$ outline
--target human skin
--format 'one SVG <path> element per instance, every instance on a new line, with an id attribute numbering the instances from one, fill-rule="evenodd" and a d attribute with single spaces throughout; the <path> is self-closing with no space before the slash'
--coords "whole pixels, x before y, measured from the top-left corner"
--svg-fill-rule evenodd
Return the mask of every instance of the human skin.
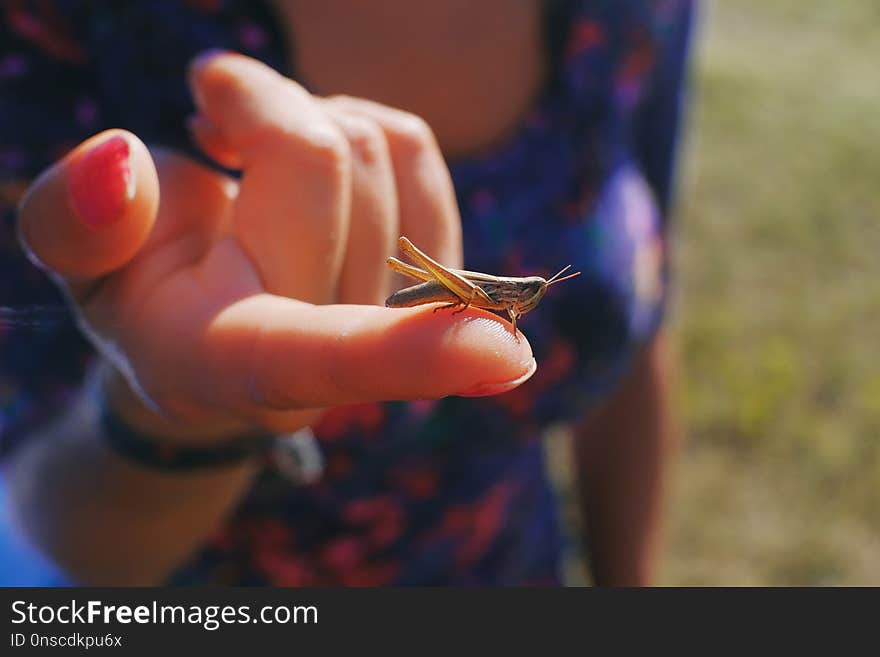
<path id="1" fill-rule="evenodd" d="M 663 505 L 666 495 L 666 473 L 677 444 L 677 436 L 670 410 L 669 390 L 673 367 L 667 338 L 661 334 L 648 345 L 636 359 L 633 368 L 614 395 L 580 423 L 575 429 L 574 456 L 577 467 L 579 497 L 584 516 L 593 582 L 601 586 L 643 586 L 653 583 L 662 534 Z"/>
<path id="2" fill-rule="evenodd" d="M 376 307 L 392 288 L 384 261 L 399 234 L 406 234 L 430 254 L 450 266 L 462 265 L 459 217 L 443 155 L 486 147 L 512 130 L 540 83 L 541 60 L 533 13 L 505 12 L 509 20 L 533 22 L 512 30 L 523 44 L 515 59 L 528 74 L 503 80 L 491 96 L 498 104 L 484 113 L 455 111 L 481 87 L 466 82 L 509 72 L 510 52 L 485 51 L 475 71 L 447 70 L 451 83 L 441 96 L 418 90 L 418 80 L 381 89 L 382 68 L 371 69 L 372 53 L 357 51 L 358 41 L 336 33 L 328 17 L 301 14 L 315 3 L 289 3 L 280 13 L 305 30 L 297 38 L 307 75 L 330 93 L 359 93 L 358 83 L 377 88 L 373 98 L 427 115 L 437 135 L 415 115 L 349 96 L 318 98 L 252 60 L 229 54 L 200 61 L 189 75 L 198 110 L 190 125 L 195 139 L 214 159 L 245 171 L 240 185 L 171 152 L 146 149 L 135 136 L 126 134 L 136 189 L 117 221 L 99 230 L 84 228 L 69 198 L 72 172 L 106 133 L 87 141 L 35 183 L 21 207 L 20 224 L 24 244 L 66 289 L 102 359 L 101 384 L 114 410 L 133 426 L 168 442 L 204 443 L 258 429 L 288 431 L 311 423 L 323 408 L 343 403 L 500 392 L 524 381 L 535 368 L 526 339 L 513 340 L 505 322 L 474 309 L 455 316 L 426 309 L 392 310 Z M 85 391 L 78 403 L 19 450 L 7 468 L 13 511 L 32 538 L 78 580 L 102 584 L 157 583 L 203 543 L 246 489 L 255 471 L 251 463 L 189 475 L 158 473 L 122 460 L 102 445 L 90 394 Z M 625 491 L 610 484 L 590 504 L 612 512 L 624 498 L 639 509 L 609 522 L 597 522 L 603 513 L 586 514 L 614 547 L 624 535 L 628 550 L 607 549 L 595 564 L 601 583 L 642 583 L 648 573 L 664 449 L 653 462 L 658 477 L 625 477 L 641 469 L 637 453 L 615 461 L 613 452 L 595 461 L 633 485 Z M 609 415 L 608 423 L 633 444 L 662 445 L 662 427 L 655 423 L 633 428 Z M 633 376 L 654 391 L 662 391 L 665 378 L 646 376 L 640 368 Z M 638 394 L 627 402 L 634 414 L 648 401 Z M 363 30 L 371 17 L 365 14 L 353 21 Z M 367 62 L 352 76 L 351 61 Z M 402 2 L 386 1 L 390 13 Z"/>
<path id="3" fill-rule="evenodd" d="M 434 314 L 430 308 L 399 310 L 376 306 L 391 290 L 384 261 L 399 233 L 413 235 L 437 259 L 461 266 L 460 225 L 448 172 L 427 124 L 411 115 L 361 101 L 319 101 L 259 62 L 233 54 L 220 54 L 197 62 L 189 75 L 201 118 L 197 139 L 221 157 L 238 159 L 244 172 L 240 185 L 172 153 L 148 150 L 133 134 L 106 132 L 86 142 L 36 181 L 20 207 L 20 232 L 27 250 L 63 285 L 87 333 L 108 365 L 105 387 L 115 410 L 134 427 L 171 442 L 203 443 L 260 429 L 288 432 L 314 421 L 320 409 L 337 404 L 497 392 L 517 385 L 536 367 L 526 338 L 513 336 L 503 320 L 482 311 Z M 14 513 L 31 536 L 77 579 L 98 583 L 148 583 L 160 580 L 201 543 L 247 486 L 254 467 L 245 465 L 194 477 L 156 473 L 124 462 L 103 447 L 89 412 L 74 407 L 67 416 L 32 440 L 7 467 Z M 128 141 L 135 193 L 120 206 L 121 217 L 99 229 L 85 225 L 71 196 L 71 179 L 95 147 L 120 134 Z M 357 231 L 371 227 L 371 239 L 351 239 Z"/>

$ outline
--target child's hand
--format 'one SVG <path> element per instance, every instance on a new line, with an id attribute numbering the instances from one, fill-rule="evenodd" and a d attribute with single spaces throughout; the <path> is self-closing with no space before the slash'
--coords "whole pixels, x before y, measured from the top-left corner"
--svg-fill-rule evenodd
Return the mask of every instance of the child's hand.
<path id="1" fill-rule="evenodd" d="M 152 153 L 131 133 L 110 130 L 85 142 L 35 181 L 21 207 L 20 230 L 25 246 L 68 293 L 88 337 L 116 369 L 108 390 L 119 413 L 140 428 L 173 437 L 208 439 L 260 427 L 286 432 L 315 420 L 315 409 L 346 403 L 399 399 L 435 398 L 453 394 L 491 394 L 517 386 L 535 370 L 528 342 L 514 339 L 505 323 L 476 309 L 456 316 L 423 308 L 393 310 L 375 306 L 390 292 L 385 257 L 393 253 L 397 235 L 406 234 L 435 257 L 455 267 L 461 264 L 459 219 L 449 176 L 431 132 L 414 116 L 354 98 L 317 99 L 262 64 L 239 55 L 220 54 L 198 60 L 191 70 L 191 84 L 199 112 L 190 125 L 201 147 L 222 163 L 244 170 L 239 183 L 173 153 L 157 150 Z"/>

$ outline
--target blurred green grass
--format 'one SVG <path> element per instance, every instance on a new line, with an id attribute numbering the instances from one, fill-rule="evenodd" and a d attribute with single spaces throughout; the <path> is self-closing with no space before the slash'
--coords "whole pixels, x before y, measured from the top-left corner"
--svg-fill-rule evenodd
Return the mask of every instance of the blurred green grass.
<path id="1" fill-rule="evenodd" d="M 742 0 L 704 4 L 694 67 L 694 93 L 682 170 L 675 248 L 677 287 L 672 326 L 680 357 L 677 396 L 686 440 L 673 476 L 659 584 L 678 585 L 779 585 L 880 584 L 880 153 L 880 4 L 875 0 Z"/>

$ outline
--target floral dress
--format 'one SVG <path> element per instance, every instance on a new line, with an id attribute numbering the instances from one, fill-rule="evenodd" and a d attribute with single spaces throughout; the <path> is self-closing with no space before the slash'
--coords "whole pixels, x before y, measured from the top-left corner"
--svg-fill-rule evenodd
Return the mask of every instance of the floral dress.
<path id="1" fill-rule="evenodd" d="M 610 394 L 661 324 L 668 285 L 666 213 L 669 205 L 693 3 L 687 0 L 587 0 L 547 3 L 546 44 L 554 70 L 517 134 L 491 151 L 449 162 L 461 212 L 465 259 L 468 269 L 516 275 L 549 275 L 567 263 L 584 274 L 555 289 L 521 323 L 540 366 L 533 378 L 512 392 L 493 397 L 362 404 L 331 409 L 313 429 L 325 467 L 318 480 L 295 486 L 269 461 L 232 516 L 170 582 L 296 585 L 530 585 L 559 583 L 562 540 L 557 504 L 545 470 L 541 438 L 548 426 L 577 420 Z M 53 284 L 22 255 L 14 230 L 14 205 L 29 180 L 83 139 L 107 127 L 126 127 L 148 143 L 168 145 L 202 159 L 187 136 L 184 119 L 193 109 L 185 81 L 186 63 L 200 50 L 223 47 L 258 58 L 290 76 L 291 49 L 264 3 L 229 0 L 158 1 L 146 3 L 78 2 L 9 2 L 0 12 L 0 456 L 13 452 L 32 428 L 71 400 L 95 354 L 78 332 Z"/>

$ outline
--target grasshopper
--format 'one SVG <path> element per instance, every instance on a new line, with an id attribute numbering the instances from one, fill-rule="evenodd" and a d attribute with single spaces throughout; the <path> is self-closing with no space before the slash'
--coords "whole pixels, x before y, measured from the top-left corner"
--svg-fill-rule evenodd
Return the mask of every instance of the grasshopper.
<path id="1" fill-rule="evenodd" d="M 461 306 L 455 313 L 462 312 L 470 306 L 497 311 L 506 311 L 511 320 L 514 336 L 518 318 L 536 307 L 549 286 L 577 276 L 582 272 L 576 272 L 560 278 L 571 266 L 566 267 L 548 280 L 538 276 L 522 277 L 505 277 L 445 267 L 428 256 L 402 235 L 398 242 L 401 252 L 423 268 L 408 264 L 390 256 L 386 262 L 393 271 L 424 282 L 400 290 L 391 295 L 385 302 L 386 307 L 409 307 L 436 302 L 448 302 L 433 311 Z"/>

